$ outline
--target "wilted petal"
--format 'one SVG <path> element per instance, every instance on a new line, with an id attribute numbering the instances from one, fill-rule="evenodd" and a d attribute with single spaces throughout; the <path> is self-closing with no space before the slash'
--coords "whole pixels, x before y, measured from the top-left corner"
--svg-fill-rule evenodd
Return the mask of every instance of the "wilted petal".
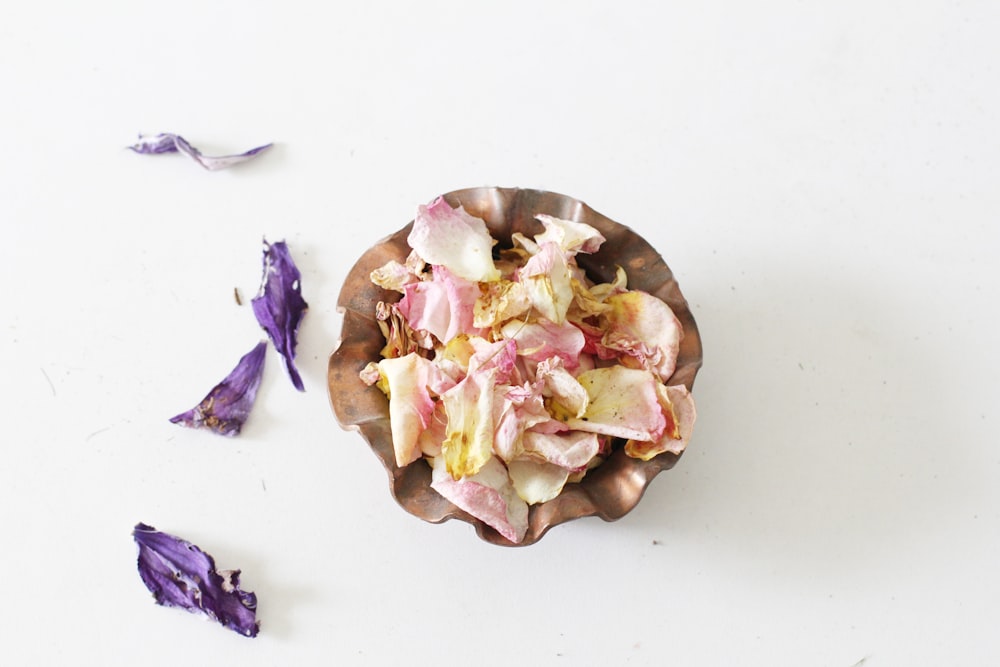
<path id="1" fill-rule="evenodd" d="M 492 248 L 494 241 L 490 235 L 484 221 L 469 214 L 461 207 L 454 209 L 440 196 L 430 206 L 420 206 L 407 240 L 410 246 L 427 263 L 444 266 L 457 276 L 474 282 L 497 280 L 501 277 L 492 259 Z"/>
<path id="2" fill-rule="evenodd" d="M 477 284 L 461 278 L 441 266 L 434 266 L 432 273 L 432 280 L 413 283 L 403 287 L 404 296 L 398 304 L 399 310 L 413 329 L 426 331 L 432 334 L 442 343 L 446 343 L 459 334 L 480 334 L 482 330 L 474 326 L 474 308 L 479 292 Z"/>
<path id="3" fill-rule="evenodd" d="M 571 419 L 566 422 L 568 428 L 636 440 L 658 440 L 666 426 L 666 420 L 661 410 L 656 388 L 657 380 L 649 371 L 616 366 L 593 369 L 582 373 L 576 378 L 587 391 L 590 401 L 585 414 L 579 419 Z"/>
<path id="4" fill-rule="evenodd" d="M 286 243 L 282 241 L 270 245 L 265 238 L 264 243 L 262 283 L 258 295 L 250 302 L 259 324 L 267 333 L 283 359 L 293 385 L 300 391 L 304 390 L 302 380 L 294 364 L 298 328 L 308 306 L 301 294 L 300 273 L 292 259 Z"/>
<path id="5" fill-rule="evenodd" d="M 398 304 L 387 304 L 381 301 L 376 304 L 376 320 L 386 342 L 380 354 L 384 358 L 400 357 L 420 349 L 429 349 L 433 347 L 433 339 L 427 331 L 415 331 L 411 328 L 398 308 Z"/>
<path id="6" fill-rule="evenodd" d="M 635 366 L 653 371 L 665 382 L 674 373 L 682 332 L 681 325 L 668 305 L 658 298 L 644 292 L 634 290 L 610 296 L 605 303 L 612 308 L 601 317 L 605 331 L 602 341 L 604 348 L 621 353 L 623 363 L 631 362 Z"/>
<path id="7" fill-rule="evenodd" d="M 589 397 L 586 391 L 576 378 L 567 371 L 560 357 L 552 357 L 539 363 L 536 369 L 536 381 L 541 383 L 543 390 L 543 394 L 552 399 L 555 405 L 550 405 L 550 410 L 556 418 L 578 418 L 583 416 L 589 403 Z"/>
<path id="8" fill-rule="evenodd" d="M 133 536 L 138 548 L 138 571 L 145 585 L 152 593 L 157 604 L 182 608 L 194 613 L 200 613 L 245 636 L 252 637 L 257 635 L 259 627 L 256 617 L 257 600 L 255 593 L 242 591 L 239 586 L 239 570 L 217 571 L 213 558 L 194 545 L 177 537 L 162 532 L 140 522 L 134 527 Z"/>
<path id="9" fill-rule="evenodd" d="M 693 399 L 686 387 L 682 385 L 665 387 L 661 384 L 658 388 L 658 393 L 667 425 L 660 439 L 654 442 L 648 441 L 643 442 L 631 440 L 626 443 L 625 449 L 626 455 L 644 460 L 649 460 L 660 453 L 669 452 L 680 454 L 686 447 L 691 435 L 696 417 L 696 411 Z"/>
<path id="10" fill-rule="evenodd" d="M 598 453 L 600 446 L 596 432 L 571 431 L 553 434 L 536 432 L 529 430 L 524 433 L 523 440 L 524 451 L 529 454 L 533 454 L 553 464 L 572 471 L 583 469 Z"/>
<path id="11" fill-rule="evenodd" d="M 391 260 L 384 265 L 372 271 L 370 277 L 372 283 L 384 289 L 402 292 L 404 287 L 409 284 L 414 283 L 420 280 L 419 276 L 410 271 L 406 264 L 401 263 L 395 260 Z"/>
<path id="12" fill-rule="evenodd" d="M 444 457 L 438 457 L 434 461 L 431 487 L 452 503 L 493 528 L 509 541 L 516 544 L 522 541 L 528 526 L 528 507 L 512 486 L 505 467 L 495 457 L 486 462 L 477 474 L 457 480 L 448 472 Z"/>
<path id="13" fill-rule="evenodd" d="M 434 406 L 434 410 L 431 415 L 428 426 L 422 431 L 418 439 L 418 445 L 422 454 L 425 456 L 433 458 L 441 455 L 442 444 L 447 436 L 447 417 L 442 401 L 437 401 Z"/>
<path id="14" fill-rule="evenodd" d="M 449 472 L 455 480 L 476 474 L 492 456 L 493 440 L 493 391 L 497 369 L 490 369 L 471 374 L 441 396 L 447 416 L 447 436 L 442 445 L 442 453 Z"/>
<path id="15" fill-rule="evenodd" d="M 486 370 L 495 368 L 497 370 L 496 383 L 501 384 L 509 384 L 516 379 L 517 371 L 515 364 L 517 353 L 516 341 L 505 339 L 492 343 L 481 337 L 473 337 L 469 340 L 475 351 L 468 361 L 468 372 L 472 373 L 478 370 Z"/>
<path id="16" fill-rule="evenodd" d="M 572 277 L 565 255 L 556 243 L 549 242 L 540 246 L 540 251 L 532 257 L 528 261 L 518 274 L 520 282 L 524 284 L 528 298 L 532 305 L 543 317 L 556 324 L 562 323 L 573 300 Z"/>
<path id="17" fill-rule="evenodd" d="M 627 273 L 621 266 L 617 266 L 615 279 L 610 283 L 602 283 L 590 286 L 589 291 L 591 296 L 599 301 L 604 302 L 611 295 L 620 293 L 625 291 L 627 287 Z"/>
<path id="18" fill-rule="evenodd" d="M 534 217 L 543 223 L 546 231 L 534 237 L 535 242 L 540 246 L 548 242 L 554 242 L 565 252 L 575 253 L 579 252 L 589 254 L 597 252 L 606 239 L 598 230 L 587 224 L 556 218 L 549 215 L 539 214 Z"/>
<path id="19" fill-rule="evenodd" d="M 173 152 L 180 152 L 186 154 L 207 170 L 220 170 L 250 160 L 271 148 L 274 144 L 268 144 L 254 148 L 240 154 L 221 156 L 206 156 L 179 135 L 168 133 L 161 133 L 154 135 L 139 135 L 138 142 L 127 148 L 141 154 L 159 154 Z"/>
<path id="20" fill-rule="evenodd" d="M 378 369 L 388 391 L 391 433 L 396 463 L 401 468 L 420 457 L 421 451 L 419 440 L 421 433 L 429 427 L 435 406 L 430 391 L 442 392 L 451 385 L 434 364 L 414 353 L 398 358 L 384 359 L 378 363 Z"/>
<path id="21" fill-rule="evenodd" d="M 557 497 L 568 480 L 570 473 L 567 469 L 548 462 L 529 459 L 518 459 L 508 463 L 508 473 L 512 484 L 520 498 L 530 505 L 549 501 Z"/>
<path id="22" fill-rule="evenodd" d="M 209 429 L 221 435 L 234 436 L 239 433 L 253 406 L 261 380 L 266 351 L 266 341 L 261 341 L 255 348 L 241 358 L 237 365 L 224 380 L 214 387 L 200 403 L 190 410 L 171 418 L 171 422 L 194 428 L 202 428 Z"/>
<path id="23" fill-rule="evenodd" d="M 500 325 L 507 321 L 521 316 L 532 307 L 524 283 L 506 280 L 500 280 L 480 284 L 480 294 L 474 306 L 474 327 L 489 328 Z"/>
<path id="24" fill-rule="evenodd" d="M 521 440 L 525 430 L 552 419 L 545 407 L 541 393 L 533 386 L 527 384 L 523 386 L 507 386 L 499 385 L 495 388 L 494 405 L 494 452 L 504 460 L 511 461 L 523 452 Z"/>
<path id="25" fill-rule="evenodd" d="M 509 321 L 500 330 L 505 337 L 516 341 L 518 354 L 535 362 L 541 362 L 554 356 L 560 357 L 568 370 L 574 370 L 579 363 L 579 356 L 586 340 L 581 330 L 571 323 L 556 324 L 543 320 L 536 322 Z"/>

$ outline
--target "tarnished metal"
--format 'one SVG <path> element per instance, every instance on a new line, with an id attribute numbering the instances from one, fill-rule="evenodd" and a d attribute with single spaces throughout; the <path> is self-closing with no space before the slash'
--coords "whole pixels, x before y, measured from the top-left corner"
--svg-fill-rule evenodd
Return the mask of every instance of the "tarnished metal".
<path id="1" fill-rule="evenodd" d="M 377 301 L 397 301 L 399 293 L 386 291 L 371 283 L 370 273 L 392 259 L 403 262 L 410 251 L 406 239 L 413 222 L 373 246 L 359 259 L 346 278 L 337 303 L 344 317 L 340 345 L 330 357 L 328 369 L 329 393 L 333 410 L 342 428 L 359 431 L 387 470 L 392 494 L 404 509 L 427 522 L 438 523 L 455 518 L 471 523 L 480 537 L 493 544 L 513 545 L 487 525 L 458 508 L 430 488 L 431 468 L 422 460 L 401 468 L 396 466 L 390 432 L 388 401 L 379 389 L 363 384 L 358 373 L 369 361 L 378 361 L 384 340 L 374 316 Z M 541 213 L 589 224 L 599 230 L 607 239 L 597 254 L 576 256 L 577 262 L 594 282 L 611 282 L 618 264 L 627 270 L 629 288 L 646 291 L 668 303 L 680 321 L 684 332 L 675 372 L 668 384 L 684 384 L 691 389 L 702 362 L 702 346 L 695 321 L 672 273 L 658 252 L 633 230 L 602 215 L 575 198 L 538 190 L 507 188 L 467 188 L 442 195 L 453 207 L 461 205 L 471 214 L 484 219 L 493 237 L 508 247 L 512 233 L 519 231 L 530 237 L 543 230 L 535 215 Z M 537 542 L 552 526 L 586 516 L 597 516 L 609 522 L 620 518 L 636 506 L 653 477 L 675 465 L 678 455 L 663 453 L 646 462 L 630 458 L 619 448 L 599 467 L 589 472 L 580 483 L 568 484 L 558 498 L 530 507 L 528 531 L 519 547 Z"/>

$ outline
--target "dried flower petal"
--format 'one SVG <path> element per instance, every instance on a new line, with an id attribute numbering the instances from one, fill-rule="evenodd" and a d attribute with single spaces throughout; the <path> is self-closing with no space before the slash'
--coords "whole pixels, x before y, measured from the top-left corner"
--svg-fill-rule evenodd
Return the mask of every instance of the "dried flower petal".
<path id="1" fill-rule="evenodd" d="M 579 419 L 569 419 L 566 423 L 572 429 L 643 441 L 654 441 L 659 439 L 667 424 L 662 411 L 656 389 L 657 381 L 651 372 L 619 366 L 605 368 L 599 368 L 581 373 L 577 378 L 587 391 L 590 400 L 584 416 Z"/>
<path id="2" fill-rule="evenodd" d="M 629 440 L 625 446 L 625 453 L 634 458 L 648 460 L 661 453 L 668 452 L 679 454 L 685 449 L 691 435 L 696 417 L 696 409 L 692 396 L 684 385 L 666 386 L 660 385 L 657 389 L 664 415 L 667 420 L 667 425 L 660 439 L 654 442 Z"/>
<path id="3" fill-rule="evenodd" d="M 511 482 L 520 498 L 530 505 L 546 502 L 553 499 L 559 495 L 570 476 L 570 471 L 564 468 L 548 462 L 528 459 L 518 459 L 508 463 L 508 471 Z"/>
<path id="4" fill-rule="evenodd" d="M 456 479 L 476 474 L 492 456 L 493 442 L 493 393 L 497 369 L 491 368 L 470 374 L 453 388 L 440 395 L 447 415 L 447 427 L 446 438 L 442 444 L 442 457 L 446 462 L 448 472 Z"/>
<path id="5" fill-rule="evenodd" d="M 398 304 L 399 311 L 414 330 L 426 331 L 432 334 L 442 343 L 446 343 L 459 334 L 479 334 L 483 331 L 474 327 L 474 306 L 480 293 L 476 283 L 463 279 L 442 266 L 435 266 L 432 271 L 432 279 L 405 285 L 402 289 L 404 296 Z"/>
<path id="6" fill-rule="evenodd" d="M 384 359 L 377 364 L 378 371 L 385 383 L 389 400 L 390 424 L 396 464 L 401 467 L 418 459 L 421 453 L 419 438 L 422 432 L 429 427 L 435 406 L 430 392 L 441 393 L 451 386 L 449 379 L 431 362 L 414 352 L 399 358 Z"/>
<path id="7" fill-rule="evenodd" d="M 270 245 L 265 238 L 264 243 L 262 284 L 258 295 L 250 302 L 259 324 L 266 332 L 282 357 L 293 385 L 300 391 L 304 390 L 302 380 L 294 364 L 298 328 L 308 306 L 301 294 L 300 273 L 292 259 L 286 243 L 282 241 Z"/>
<path id="8" fill-rule="evenodd" d="M 272 147 L 272 143 L 254 148 L 240 154 L 221 156 L 206 156 L 179 135 L 168 133 L 162 133 L 154 135 L 139 135 L 137 143 L 128 147 L 135 152 L 141 154 L 157 154 L 179 152 L 186 154 L 207 170 L 220 170 L 252 159 Z"/>
<path id="9" fill-rule="evenodd" d="M 591 254 L 597 252 L 606 239 L 598 230 L 588 224 L 557 218 L 544 214 L 539 214 L 534 217 L 541 222 L 545 228 L 544 232 L 535 236 L 534 241 L 540 246 L 547 242 L 556 242 L 562 250 L 566 252 Z"/>
<path id="10" fill-rule="evenodd" d="M 214 387 L 200 403 L 190 410 L 171 418 L 171 422 L 194 428 L 205 428 L 226 436 L 235 436 L 239 433 L 253 406 L 261 380 L 266 352 L 266 341 L 261 341 L 248 353 L 241 358 L 237 365 L 224 380 Z"/>
<path id="11" fill-rule="evenodd" d="M 454 209 L 440 196 L 430 206 L 419 206 L 408 240 L 409 245 L 427 263 L 444 266 L 455 275 L 470 281 L 488 281 L 500 279 L 500 274 L 492 260 L 492 247 L 494 243 L 483 220 L 467 213 L 461 206 Z"/>
<path id="12" fill-rule="evenodd" d="M 572 277 L 566 256 L 556 243 L 548 242 L 541 245 L 538 253 L 531 257 L 519 273 L 519 279 L 524 285 L 528 298 L 532 305 L 543 317 L 556 324 L 563 323 L 574 296 L 571 281 Z"/>
<path id="13" fill-rule="evenodd" d="M 239 586 L 239 570 L 217 571 L 213 558 L 191 543 L 139 522 L 134 528 L 133 536 L 138 548 L 138 571 L 145 585 L 152 593 L 157 604 L 182 608 L 194 613 L 200 613 L 245 636 L 254 637 L 258 634 L 259 624 L 256 619 L 257 600 L 255 593 L 242 591 Z"/>
<path id="14" fill-rule="evenodd" d="M 611 295 L 605 302 L 612 309 L 601 316 L 605 331 L 602 342 L 604 350 L 621 353 L 622 363 L 648 369 L 665 381 L 673 374 L 683 332 L 680 324 L 670 307 L 660 299 L 641 291 L 635 290 Z"/>
<path id="15" fill-rule="evenodd" d="M 528 506 L 518 495 L 511 483 L 505 468 L 496 458 L 491 458 L 478 473 L 456 481 L 448 471 L 443 457 L 434 458 L 431 487 L 452 503 L 492 527 L 504 537 L 515 544 L 522 541 L 528 526 Z"/>

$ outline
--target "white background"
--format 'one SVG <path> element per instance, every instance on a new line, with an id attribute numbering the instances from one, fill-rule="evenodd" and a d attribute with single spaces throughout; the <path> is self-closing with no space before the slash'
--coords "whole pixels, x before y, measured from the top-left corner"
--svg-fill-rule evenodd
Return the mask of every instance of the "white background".
<path id="1" fill-rule="evenodd" d="M 985 665 L 999 660 L 1000 457 L 997 440 L 1000 360 L 997 349 L 1000 143 L 1000 5 L 994 2 L 401 3 L 183 2 L 7 3 L 0 12 L 0 229 L 0 395 L 4 425 L 0 466 L 0 660 L 6 665 L 372 664 L 651 665 Z M 694 390 L 700 412 L 694 438 L 679 466 L 655 479 L 638 508 L 615 524 L 589 518 L 555 528 L 536 545 L 513 550 L 485 544 L 466 523 L 424 524 L 395 505 L 379 463 L 358 435 L 340 430 L 328 406 L 324 371 L 341 327 L 335 299 L 353 260 L 441 192 L 479 185 L 534 187 L 572 195 L 643 234 L 664 256 L 679 279 L 703 334 L 706 363 Z M 248 306 L 235 305 L 234 286 L 247 300 L 257 290 L 263 236 L 287 240 L 302 270 L 308 312 L 297 353 L 307 392 L 295 393 L 271 349 L 256 409 L 240 438 L 230 440 L 174 426 L 166 419 L 194 405 L 262 335 Z M 259 595 L 260 636 L 253 641 L 153 602 L 136 574 L 131 528 L 139 520 L 185 537 L 214 554 L 220 567 L 242 567 L 245 586 Z M 182 156 L 139 156 L 123 149 L 138 132 L 178 132 L 211 155 L 277 142 L 258 162 L 210 174 Z"/>

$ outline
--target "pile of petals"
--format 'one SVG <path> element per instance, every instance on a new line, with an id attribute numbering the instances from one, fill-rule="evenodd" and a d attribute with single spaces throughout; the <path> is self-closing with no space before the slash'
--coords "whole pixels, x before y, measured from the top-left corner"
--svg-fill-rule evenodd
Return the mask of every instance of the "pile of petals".
<path id="1" fill-rule="evenodd" d="M 138 549 L 138 569 L 143 582 L 153 595 L 157 604 L 182 608 L 194 613 L 200 613 L 245 636 L 253 637 L 258 634 L 259 624 L 256 618 L 256 594 L 240 590 L 239 570 L 217 570 L 213 557 L 191 543 L 142 523 L 138 523 L 132 533 Z"/>
<path id="2" fill-rule="evenodd" d="M 418 209 L 408 241 L 412 251 L 403 263 L 393 260 L 371 273 L 374 284 L 402 294 L 398 303 L 379 302 L 375 314 L 386 340 L 381 361 L 369 363 L 361 372 L 362 379 L 387 394 L 395 461 L 400 468 L 424 457 L 433 468 L 432 487 L 457 506 L 488 524 L 513 543 L 521 542 L 528 527 L 528 506 L 556 498 L 567 483 L 577 482 L 621 445 L 628 456 L 646 460 L 665 452 L 680 453 L 688 442 L 695 418 L 694 402 L 686 387 L 666 385 L 674 371 L 683 329 L 668 305 L 648 293 L 627 289 L 627 276 L 620 266 L 613 282 L 594 284 L 576 264 L 576 254 L 597 252 L 605 239 L 593 226 L 545 215 L 535 215 L 545 230 L 531 238 L 513 233 L 512 247 L 496 250 L 484 221 L 440 199 Z"/>

